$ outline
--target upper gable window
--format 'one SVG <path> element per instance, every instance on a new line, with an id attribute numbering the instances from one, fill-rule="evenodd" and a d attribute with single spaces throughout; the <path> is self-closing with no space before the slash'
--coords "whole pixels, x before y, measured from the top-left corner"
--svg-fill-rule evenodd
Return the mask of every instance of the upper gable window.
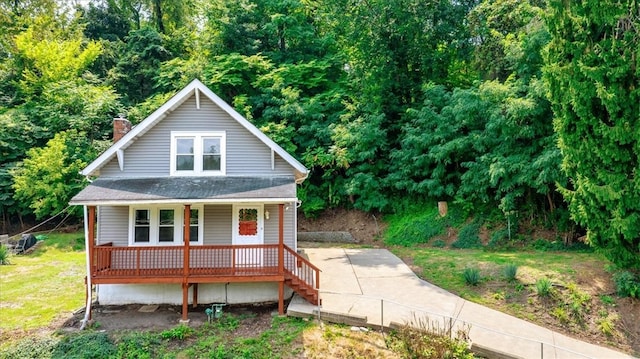
<path id="1" fill-rule="evenodd" d="M 171 136 L 171 175 L 180 176 L 203 175 L 224 175 L 226 170 L 225 166 L 226 162 L 225 156 L 226 148 L 226 132 L 207 132 L 201 133 L 172 131 Z"/>

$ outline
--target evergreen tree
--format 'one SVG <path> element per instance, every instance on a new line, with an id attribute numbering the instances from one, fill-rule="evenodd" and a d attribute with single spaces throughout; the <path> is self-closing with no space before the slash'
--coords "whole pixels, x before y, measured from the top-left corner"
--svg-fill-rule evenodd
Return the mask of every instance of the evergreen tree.
<path id="1" fill-rule="evenodd" d="M 587 229 L 587 239 L 590 244 L 602 250 L 613 262 L 622 267 L 640 269 L 640 165 L 638 155 L 640 151 L 640 57 L 638 51 L 640 47 L 640 5 L 635 1 L 603 2 L 594 0 L 578 2 L 550 1 L 548 24 L 552 39 L 548 49 L 546 75 L 555 114 L 554 125 L 559 137 L 559 144 L 563 157 L 562 167 L 572 182 L 561 189 L 574 219 Z"/>

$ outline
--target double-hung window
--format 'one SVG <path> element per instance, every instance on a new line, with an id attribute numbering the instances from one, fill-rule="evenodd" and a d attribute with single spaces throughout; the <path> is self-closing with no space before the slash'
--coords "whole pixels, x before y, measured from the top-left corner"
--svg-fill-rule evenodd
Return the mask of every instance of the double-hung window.
<path id="1" fill-rule="evenodd" d="M 171 134 L 171 175 L 178 176 L 209 175 L 224 175 L 226 171 L 226 133 L 222 131 L 200 133 L 173 131 Z"/>
<path id="2" fill-rule="evenodd" d="M 149 207 L 132 207 L 130 210 L 130 219 L 131 223 L 129 241 L 130 245 L 182 245 L 184 241 L 184 210 L 182 206 L 151 206 Z M 190 244 L 203 244 L 203 206 L 192 206 L 190 210 L 190 221 L 189 226 Z"/>

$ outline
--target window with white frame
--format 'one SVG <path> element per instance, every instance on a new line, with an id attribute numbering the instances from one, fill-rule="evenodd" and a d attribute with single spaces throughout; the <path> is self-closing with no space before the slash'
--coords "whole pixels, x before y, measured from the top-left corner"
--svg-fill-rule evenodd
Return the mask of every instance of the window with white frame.
<path id="1" fill-rule="evenodd" d="M 184 233 L 184 210 L 182 206 L 150 206 L 146 207 L 130 207 L 130 226 L 129 245 L 182 245 Z M 192 206 L 190 209 L 190 222 L 189 226 L 190 244 L 203 244 L 203 206 Z"/>
<path id="2" fill-rule="evenodd" d="M 176 131 L 171 132 L 171 175 L 180 176 L 203 175 L 224 175 L 226 171 L 226 135 L 225 131 L 200 133 Z"/>

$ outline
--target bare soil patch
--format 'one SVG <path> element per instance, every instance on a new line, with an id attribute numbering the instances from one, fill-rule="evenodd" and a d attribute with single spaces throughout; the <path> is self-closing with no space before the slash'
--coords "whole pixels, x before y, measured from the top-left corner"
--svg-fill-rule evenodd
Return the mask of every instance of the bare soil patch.
<path id="1" fill-rule="evenodd" d="M 316 218 L 307 218 L 300 214 L 298 220 L 298 231 L 303 232 L 349 232 L 359 244 L 365 244 L 378 246 L 381 245 L 381 234 L 387 226 L 381 221 L 381 215 L 377 214 L 370 214 L 356 210 L 331 209 L 326 211 Z"/>
<path id="2" fill-rule="evenodd" d="M 139 311 L 144 306 L 140 304 L 129 304 L 131 305 L 108 306 L 96 305 L 92 311 L 92 319 L 90 324 L 92 328 L 109 332 L 114 332 L 130 330 L 161 331 L 173 328 L 180 324 L 182 307 L 174 305 L 159 305 L 157 309 L 151 312 Z M 277 304 L 264 304 L 262 305 L 231 305 L 223 307 L 223 313 L 231 313 L 243 319 L 236 331 L 239 336 L 251 336 L 270 328 L 272 316 L 277 314 Z M 189 326 L 196 328 L 201 326 L 209 320 L 205 311 L 211 305 L 199 305 L 195 308 L 189 305 Z M 61 324 L 61 329 L 70 332 L 78 330 L 84 317 L 84 311 L 78 311 L 70 318 Z"/>

